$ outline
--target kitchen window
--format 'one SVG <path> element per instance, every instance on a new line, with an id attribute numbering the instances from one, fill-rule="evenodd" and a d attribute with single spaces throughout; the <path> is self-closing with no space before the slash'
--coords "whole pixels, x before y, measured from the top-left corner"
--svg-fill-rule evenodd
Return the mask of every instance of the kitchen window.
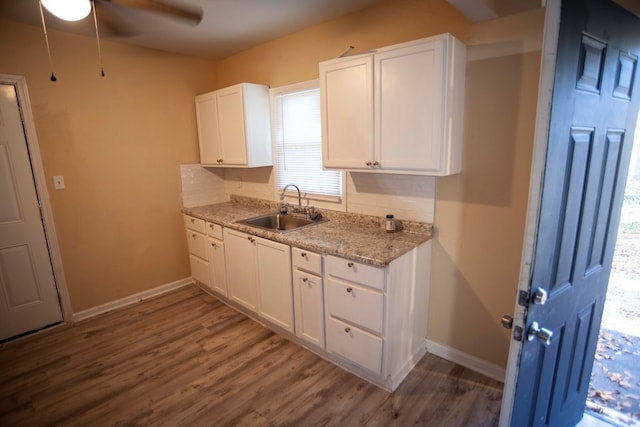
<path id="1" fill-rule="evenodd" d="M 276 173 L 276 188 L 279 193 L 288 184 L 292 183 L 297 185 L 306 198 L 316 200 L 340 202 L 342 197 L 342 172 L 322 170 L 321 117 L 319 81 L 314 80 L 306 82 L 271 89 L 272 114 L 272 126 L 274 146 L 274 165 Z"/>

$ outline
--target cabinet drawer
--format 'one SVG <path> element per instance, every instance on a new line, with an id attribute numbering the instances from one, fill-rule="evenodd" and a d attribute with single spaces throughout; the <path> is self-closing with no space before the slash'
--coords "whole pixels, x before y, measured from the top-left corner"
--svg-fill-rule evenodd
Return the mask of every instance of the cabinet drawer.
<path id="1" fill-rule="evenodd" d="M 384 269 L 333 256 L 327 256 L 327 274 L 336 277 L 367 286 L 382 290 L 384 290 Z"/>
<path id="2" fill-rule="evenodd" d="M 209 266 L 207 262 L 193 255 L 190 255 L 190 265 L 192 278 L 205 285 L 209 287 L 210 286 L 209 279 Z"/>
<path id="3" fill-rule="evenodd" d="M 221 225 L 209 222 L 207 222 L 206 225 L 206 231 L 207 235 L 214 238 L 219 240 L 223 240 L 223 230 L 222 232 L 223 227 Z"/>
<path id="4" fill-rule="evenodd" d="M 205 221 L 201 219 L 193 217 L 186 215 L 184 215 L 184 222 L 187 229 L 193 230 L 204 234 L 205 232 Z"/>
<path id="5" fill-rule="evenodd" d="M 382 365 L 382 354 L 383 342 L 381 338 L 349 325 L 333 318 L 329 318 L 327 322 L 327 350 L 346 358 L 359 365 L 375 373 L 380 374 Z"/>
<path id="6" fill-rule="evenodd" d="M 292 252 L 293 263 L 294 267 L 321 276 L 322 274 L 322 256 L 316 253 L 293 247 Z"/>
<path id="7" fill-rule="evenodd" d="M 326 291 L 326 299 L 327 309 L 329 314 L 377 333 L 382 334 L 383 330 L 383 295 L 379 292 L 355 285 L 336 281 L 331 278 L 327 280 Z"/>
<path id="8" fill-rule="evenodd" d="M 191 230 L 187 230 L 186 233 L 188 244 L 189 253 L 193 255 L 197 256 L 206 261 L 208 260 L 207 251 L 207 239 L 205 235 Z"/>

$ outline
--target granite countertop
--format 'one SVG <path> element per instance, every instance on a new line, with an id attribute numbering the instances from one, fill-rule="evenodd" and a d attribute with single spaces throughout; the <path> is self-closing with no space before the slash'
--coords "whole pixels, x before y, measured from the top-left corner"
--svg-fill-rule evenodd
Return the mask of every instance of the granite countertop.
<path id="1" fill-rule="evenodd" d="M 383 226 L 383 218 L 318 209 L 328 221 L 284 233 L 266 230 L 238 223 L 236 221 L 276 211 L 276 203 L 232 195 L 232 201 L 222 203 L 181 209 L 183 213 L 232 229 L 304 249 L 324 254 L 334 255 L 376 266 L 382 267 L 431 238 L 431 224 L 403 221 L 398 223 L 403 230 L 393 233 L 386 233 Z"/>

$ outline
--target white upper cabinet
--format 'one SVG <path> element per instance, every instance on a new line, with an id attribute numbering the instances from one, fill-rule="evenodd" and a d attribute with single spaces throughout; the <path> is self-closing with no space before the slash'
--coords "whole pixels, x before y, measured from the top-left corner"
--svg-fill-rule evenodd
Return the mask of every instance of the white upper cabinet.
<path id="1" fill-rule="evenodd" d="M 233 86 L 195 97 L 201 165 L 209 167 L 259 167 L 272 165 L 271 135 L 270 122 L 269 95 L 268 86 L 246 83 Z"/>
<path id="2" fill-rule="evenodd" d="M 367 55 L 320 63 L 321 87 L 321 110 L 323 154 L 323 166 L 329 168 L 362 169 L 367 161 L 371 161 L 374 156 L 373 140 L 374 136 L 373 60 L 373 56 Z"/>
<path id="3" fill-rule="evenodd" d="M 379 49 L 374 53 L 326 61 L 320 64 L 323 138 L 323 163 L 325 168 L 423 175 L 446 175 L 459 173 L 461 169 L 466 47 L 449 33 Z"/>

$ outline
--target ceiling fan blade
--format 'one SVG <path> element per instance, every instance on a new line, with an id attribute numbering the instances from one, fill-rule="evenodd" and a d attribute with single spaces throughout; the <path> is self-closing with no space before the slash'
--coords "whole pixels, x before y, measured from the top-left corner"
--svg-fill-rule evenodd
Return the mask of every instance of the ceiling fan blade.
<path id="1" fill-rule="evenodd" d="M 108 37 L 131 37 L 139 34 L 140 32 L 132 25 L 127 23 L 127 21 L 120 16 L 107 2 L 94 2 L 96 9 L 96 13 L 101 35 Z"/>
<path id="2" fill-rule="evenodd" d="M 183 4 L 179 5 L 175 4 L 169 4 L 168 2 L 160 0 L 106 0 L 107 2 L 111 2 L 122 6 L 135 8 L 174 17 L 185 20 L 193 25 L 197 25 L 201 22 L 203 14 L 202 10 L 193 5 L 187 5 Z"/>

